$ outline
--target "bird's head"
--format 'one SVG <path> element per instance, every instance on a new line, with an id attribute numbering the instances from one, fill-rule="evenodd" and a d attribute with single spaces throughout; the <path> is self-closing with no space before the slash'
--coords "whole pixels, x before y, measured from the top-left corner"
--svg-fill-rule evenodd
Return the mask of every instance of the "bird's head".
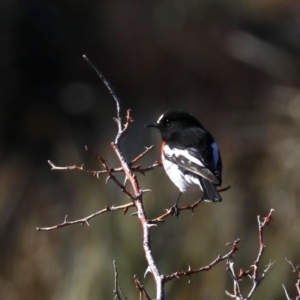
<path id="1" fill-rule="evenodd" d="M 178 110 L 169 110 L 160 116 L 156 123 L 148 124 L 144 126 L 147 127 L 152 127 L 156 128 L 160 131 L 162 138 L 162 140 L 166 140 L 173 134 L 178 131 L 182 129 L 194 127 L 202 127 L 201 123 L 194 117 L 188 113 Z"/>

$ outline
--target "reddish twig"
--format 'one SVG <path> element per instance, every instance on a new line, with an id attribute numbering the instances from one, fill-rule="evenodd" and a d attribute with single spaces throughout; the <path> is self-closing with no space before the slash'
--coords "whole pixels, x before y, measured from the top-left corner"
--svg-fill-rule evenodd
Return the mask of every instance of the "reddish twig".
<path id="1" fill-rule="evenodd" d="M 257 272 L 260 260 L 264 250 L 266 246 L 264 245 L 263 238 L 263 229 L 266 225 L 270 225 L 269 224 L 272 219 L 272 214 L 274 210 L 275 209 L 271 209 L 268 215 L 263 220 L 263 221 L 260 220 L 260 216 L 257 216 L 258 225 L 259 241 L 259 250 L 258 255 L 255 261 L 254 262 L 253 269 L 254 267 L 254 273 L 253 275 L 254 279 L 257 279 Z"/>
<path id="2" fill-rule="evenodd" d="M 101 214 L 108 212 L 120 210 L 124 210 L 124 215 L 130 207 L 134 207 L 134 205 L 133 203 L 129 203 L 127 204 L 126 204 L 118 206 L 107 206 L 103 209 L 84 218 L 73 221 L 67 221 L 67 214 L 65 217 L 64 222 L 61 223 L 54 226 L 48 227 L 37 227 L 36 230 L 39 231 L 45 231 L 54 230 L 63 227 L 76 224 L 84 225 L 85 224 L 89 226 L 89 221 L 93 218 Z"/>
<path id="3" fill-rule="evenodd" d="M 110 94 L 114 100 L 116 105 L 117 111 L 117 116 L 115 119 L 118 126 L 118 133 L 115 141 L 116 141 L 120 138 L 122 134 L 121 113 L 120 105 L 120 101 L 111 85 L 110 84 L 103 74 L 101 73 L 89 59 L 86 55 L 83 55 L 83 57 L 95 71 L 104 84 L 107 88 Z"/>
<path id="4" fill-rule="evenodd" d="M 193 270 L 189 267 L 190 268 L 186 271 L 184 271 L 176 272 L 170 275 L 165 276 L 164 279 L 164 283 L 173 279 L 178 278 L 185 276 L 189 277 L 190 279 L 191 275 L 193 275 L 204 271 L 208 271 L 214 266 L 220 262 L 225 260 L 231 258 L 233 255 L 238 249 L 238 245 L 240 241 L 241 240 L 237 239 L 231 244 L 232 246 L 229 252 L 226 254 L 222 256 L 223 255 L 218 255 L 218 257 L 209 264 L 206 266 L 202 267 L 198 269 Z"/>
<path id="5" fill-rule="evenodd" d="M 106 182 L 107 181 L 110 179 L 113 180 L 116 184 L 116 185 L 120 187 L 121 191 L 127 195 L 129 199 L 134 200 L 134 198 L 131 194 L 126 188 L 124 185 L 120 183 L 117 179 L 110 171 L 106 164 L 105 160 L 100 156 L 99 155 L 99 159 L 101 163 L 105 169 L 108 175 Z"/>
<path id="6" fill-rule="evenodd" d="M 112 143 L 112 146 L 115 152 L 121 163 L 123 169 L 127 177 L 131 184 L 134 191 L 136 197 L 135 204 L 138 212 L 138 216 L 141 222 L 143 230 L 143 246 L 147 262 L 152 274 L 153 274 L 156 285 L 156 299 L 163 300 L 164 298 L 164 292 L 162 279 L 153 257 L 150 244 L 150 237 L 149 226 L 144 209 L 143 204 L 142 198 L 143 192 L 140 188 L 137 179 L 136 175 L 133 173 L 121 152 L 118 143 Z M 116 141 L 119 142 L 119 140 Z"/>
<path id="7" fill-rule="evenodd" d="M 127 110 L 126 118 L 126 122 L 124 126 L 122 126 L 120 103 L 120 101 L 110 84 L 100 71 L 90 62 L 88 58 L 85 55 L 83 56 L 86 60 L 93 68 L 95 70 L 102 81 L 108 89 L 116 104 L 117 116 L 115 119 L 117 123 L 118 127 L 118 131 L 115 140 L 112 144 L 112 148 L 113 148 L 120 162 L 126 176 L 130 182 L 132 186 L 135 195 L 135 199 L 134 203 L 137 209 L 139 218 L 143 229 L 143 247 L 145 252 L 145 256 L 148 263 L 150 269 L 154 277 L 156 285 L 156 300 L 164 300 L 164 292 L 163 287 L 162 280 L 157 267 L 153 258 L 150 245 L 150 241 L 149 224 L 148 224 L 143 205 L 143 199 L 142 201 L 143 192 L 140 188 L 135 174 L 130 167 L 129 163 L 125 159 L 120 149 L 119 143 L 121 139 L 127 131 L 131 122 L 133 121 L 130 114 L 130 110 Z"/>
<path id="8" fill-rule="evenodd" d="M 145 147 L 145 151 L 140 154 L 131 161 L 130 164 L 131 165 L 135 163 L 146 155 L 149 151 L 153 149 L 155 147 L 152 145 L 149 147 Z"/>
<path id="9" fill-rule="evenodd" d="M 85 172 L 90 174 L 95 177 L 100 178 L 99 175 L 106 174 L 107 174 L 107 170 L 91 170 L 84 168 L 84 165 L 79 166 L 75 164 L 76 165 L 68 166 L 56 166 L 52 161 L 48 160 L 49 165 L 51 166 L 51 170 L 55 171 L 59 171 L 76 170 Z M 161 166 L 161 163 L 156 161 L 151 166 L 145 167 L 143 169 L 142 165 L 131 165 L 130 163 L 130 170 L 143 174 L 144 176 L 146 172 L 150 171 L 159 166 Z M 117 173 L 124 172 L 121 166 L 118 168 L 109 168 L 109 172 L 112 173 Z"/>
<path id="10" fill-rule="evenodd" d="M 298 278 L 298 280 L 295 285 L 296 287 L 296 288 L 298 295 L 296 298 L 296 300 L 299 300 L 300 298 L 300 267 L 299 265 L 295 266 L 291 261 L 286 258 L 286 261 L 292 266 L 293 272 L 295 272 Z M 283 288 L 285 292 L 286 296 L 288 300 L 292 300 L 289 296 L 287 291 L 284 285 L 283 284 Z"/>
<path id="11" fill-rule="evenodd" d="M 152 165 L 145 168 L 144 167 L 143 169 L 141 164 L 136 165 L 132 165 L 135 163 L 139 160 L 144 157 L 146 153 L 147 153 L 155 147 L 153 145 L 149 147 L 145 147 L 146 149 L 145 151 L 140 154 L 129 163 L 127 164 L 129 165 L 131 170 L 137 172 L 141 173 L 141 174 L 145 175 L 145 173 L 154 169 L 155 167 L 163 165 L 157 161 L 152 164 Z M 105 173 L 124 172 L 123 168 L 121 167 L 117 168 L 112 168 L 106 169 L 106 167 L 104 171 L 101 172 Z M 86 151 L 90 152 L 91 153 L 101 162 L 101 156 L 96 154 L 86 146 L 85 147 Z M 129 124 L 128 122 L 128 124 L 126 123 L 127 129 Z M 130 122 L 132 122 L 132 119 L 131 120 L 129 116 L 128 119 L 129 117 Z"/>
<path id="12" fill-rule="evenodd" d="M 148 221 L 148 223 L 153 224 L 153 223 L 164 222 L 166 218 L 174 214 L 174 207 L 170 207 L 172 208 L 166 209 L 166 213 L 165 213 L 158 217 L 154 219 Z M 191 210 L 193 214 L 194 213 L 194 209 L 198 207 L 198 206 L 203 200 L 203 198 L 202 198 L 193 203 L 193 204 L 177 208 L 178 211 Z M 228 190 L 232 187 L 228 186 L 224 188 L 218 190 L 219 192 L 223 192 Z"/>
<path id="13" fill-rule="evenodd" d="M 84 165 L 82 164 L 81 166 L 75 165 L 69 166 L 65 166 L 63 167 L 54 165 L 54 164 L 52 161 L 48 160 L 48 164 L 51 166 L 51 170 L 76 170 L 83 171 L 89 173 L 98 178 L 100 174 L 106 174 L 107 172 L 103 170 L 104 171 L 95 171 L 87 169 L 83 167 Z M 115 170 L 112 172 L 122 172 L 121 168 L 120 170 Z"/>
<path id="14" fill-rule="evenodd" d="M 166 209 L 166 213 L 165 213 L 158 217 L 154 219 L 148 221 L 149 224 L 152 224 L 160 222 L 164 222 L 167 217 L 174 214 L 174 207 L 169 208 L 171 209 Z M 180 211 L 187 210 L 192 210 L 190 211 L 194 212 L 194 208 L 196 208 L 203 200 L 203 198 L 201 198 L 194 203 L 190 205 L 176 208 Z"/>
<path id="15" fill-rule="evenodd" d="M 234 261 L 227 261 L 227 269 L 232 277 L 234 285 L 233 289 L 233 293 L 229 293 L 228 291 L 225 291 L 226 295 L 237 300 L 250 300 L 258 286 L 260 285 L 272 265 L 271 261 L 263 271 L 260 277 L 258 277 L 258 270 L 259 264 L 265 248 L 263 237 L 263 230 L 265 226 L 269 224 L 272 219 L 272 214 L 275 209 L 271 209 L 268 215 L 261 222 L 260 216 L 257 217 L 258 223 L 259 250 L 257 257 L 252 266 L 253 270 L 244 271 L 242 268 L 237 276 L 235 273 L 234 266 Z M 240 287 L 239 282 L 242 278 L 247 276 L 252 282 L 252 287 L 250 291 L 246 297 L 242 295 Z"/>
<path id="16" fill-rule="evenodd" d="M 207 266 L 192 271 L 190 267 L 188 271 L 176 272 L 167 276 L 162 276 L 157 267 L 152 253 L 150 239 L 150 227 L 154 225 L 150 223 L 161 222 L 173 213 L 171 209 L 159 217 L 150 221 L 147 220 L 143 204 L 143 194 L 148 190 L 142 190 L 139 185 L 135 172 L 144 173 L 153 169 L 158 166 L 161 166 L 161 163 L 157 162 L 143 169 L 141 164 L 133 165 L 146 155 L 153 147 L 146 148 L 146 150 L 133 159 L 131 162 L 127 162 L 120 148 L 120 140 L 127 132 L 130 125 L 133 121 L 131 117 L 131 111 L 127 109 L 125 124 L 122 124 L 120 104 L 120 101 L 110 84 L 100 71 L 90 62 L 88 58 L 84 55 L 85 59 L 93 68 L 108 89 L 116 104 L 117 116 L 115 119 L 118 129 L 114 142 L 111 143 L 113 149 L 121 164 L 120 168 L 109 168 L 104 160 L 101 156 L 97 156 L 105 170 L 97 171 L 89 170 L 81 166 L 76 165 L 63 167 L 56 166 L 50 161 L 48 161 L 53 170 L 79 170 L 89 173 L 98 178 L 100 174 L 107 174 L 109 179 L 113 180 L 124 194 L 125 193 L 133 202 L 119 206 L 107 206 L 103 209 L 83 219 L 72 221 L 67 221 L 67 215 L 63 223 L 50 227 L 38 227 L 37 230 L 51 230 L 74 224 L 89 225 L 89 220 L 101 214 L 109 211 L 122 210 L 126 213 L 129 208 L 135 206 L 137 210 L 137 215 L 141 223 L 143 231 L 143 247 L 148 265 L 147 269 L 151 272 L 154 278 L 156 286 L 156 300 L 165 300 L 164 288 L 164 284 L 172 279 L 184 276 L 190 276 L 200 272 L 209 270 L 218 263 L 226 259 L 230 259 L 237 250 L 238 240 L 234 241 L 230 251 L 226 254 L 222 256 L 220 255 Z M 120 183 L 113 173 L 124 172 L 126 179 L 131 183 L 133 194 L 126 189 L 125 184 Z M 114 261 L 115 275 L 115 281 L 114 290 L 115 298 L 121 300 L 121 295 L 125 299 L 118 286 L 118 272 Z M 140 300 L 145 295 L 148 300 L 150 299 L 143 286 L 135 276 L 135 284 L 140 293 Z M 194 210 L 202 200 L 202 198 L 193 204 L 188 206 L 183 206 L 178 210 Z M 229 187 L 220 190 L 220 192 L 229 189 Z"/>
<path id="17" fill-rule="evenodd" d="M 134 275 L 134 277 L 135 285 L 137 289 L 139 292 L 139 299 L 141 300 L 143 299 L 143 295 L 145 295 L 147 299 L 147 300 L 151 300 L 151 299 L 147 293 L 144 287 L 141 283 L 137 276 L 138 275 Z"/>

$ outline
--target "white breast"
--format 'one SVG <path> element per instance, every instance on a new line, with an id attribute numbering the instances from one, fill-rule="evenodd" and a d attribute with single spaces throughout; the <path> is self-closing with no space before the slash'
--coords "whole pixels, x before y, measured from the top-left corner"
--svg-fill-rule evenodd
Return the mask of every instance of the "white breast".
<path id="1" fill-rule="evenodd" d="M 162 155 L 162 159 L 165 170 L 167 174 L 171 180 L 179 189 L 182 192 L 194 190 L 199 190 L 199 186 L 201 189 L 201 186 L 198 178 L 196 175 L 188 174 L 183 173 L 181 169 L 175 164 L 171 162 L 164 157 L 164 155 Z"/>

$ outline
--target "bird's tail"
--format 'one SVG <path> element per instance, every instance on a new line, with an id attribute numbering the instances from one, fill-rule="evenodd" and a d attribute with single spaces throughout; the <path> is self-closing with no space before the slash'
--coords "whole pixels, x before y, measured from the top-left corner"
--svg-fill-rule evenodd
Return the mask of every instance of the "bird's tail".
<path id="1" fill-rule="evenodd" d="M 202 177 L 199 177 L 200 184 L 203 191 L 203 195 L 204 201 L 211 202 L 221 202 L 222 200 L 222 198 L 218 191 L 216 186 L 210 181 Z"/>

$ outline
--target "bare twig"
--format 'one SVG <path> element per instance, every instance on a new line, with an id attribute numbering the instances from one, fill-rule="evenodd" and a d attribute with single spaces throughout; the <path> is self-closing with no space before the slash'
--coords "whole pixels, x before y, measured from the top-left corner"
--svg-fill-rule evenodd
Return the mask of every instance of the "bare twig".
<path id="1" fill-rule="evenodd" d="M 127 110 L 126 119 L 126 123 L 122 128 L 121 117 L 120 101 L 110 84 L 99 70 L 92 64 L 88 58 L 84 55 L 85 60 L 91 65 L 108 89 L 116 104 L 117 115 L 116 120 L 118 127 L 118 131 L 115 140 L 111 145 L 117 156 L 120 162 L 126 176 L 130 182 L 132 186 L 135 195 L 135 199 L 134 203 L 137 209 L 139 218 L 143 229 L 143 247 L 145 252 L 145 256 L 148 263 L 150 269 L 154 277 L 156 285 L 156 299 L 160 300 L 164 300 L 164 291 L 163 287 L 162 278 L 157 267 L 152 254 L 150 243 L 150 237 L 149 226 L 144 209 L 142 200 L 143 192 L 140 188 L 135 174 L 130 167 L 130 165 L 123 156 L 119 143 L 121 139 L 127 131 L 131 122 L 133 121 L 130 114 L 130 110 Z"/>
<path id="2" fill-rule="evenodd" d="M 146 153 L 147 153 L 155 147 L 153 145 L 149 147 L 145 147 L 146 149 L 145 151 L 140 154 L 129 163 L 128 163 L 132 171 L 135 171 L 140 173 L 144 175 L 146 172 L 151 170 L 158 166 L 161 166 L 162 164 L 158 162 L 157 161 L 152 164 L 153 165 L 148 167 L 144 168 L 143 169 L 141 164 L 136 165 L 132 165 L 135 163 L 139 160 L 144 157 Z M 95 157 L 96 157 L 99 161 L 101 156 L 95 153 L 90 149 L 86 146 L 85 145 L 85 150 L 89 152 Z M 117 172 L 124 172 L 124 171 L 121 166 L 118 168 L 111 168 L 108 170 L 112 173 Z M 106 173 L 108 172 L 105 170 L 102 171 L 99 171 L 99 174 Z"/>
<path id="3" fill-rule="evenodd" d="M 86 55 L 83 55 L 83 57 L 95 71 L 103 83 L 104 83 L 108 90 L 110 94 L 113 98 L 115 102 L 117 110 L 117 115 L 116 120 L 118 127 L 118 134 L 115 141 L 116 143 L 122 134 L 122 126 L 121 121 L 122 123 L 121 116 L 120 100 L 117 96 L 114 90 L 103 74 L 103 73 L 98 70 L 95 66 L 89 59 Z"/>
<path id="4" fill-rule="evenodd" d="M 126 188 L 123 184 L 120 183 L 117 179 L 110 171 L 106 164 L 105 160 L 101 157 L 99 155 L 99 159 L 106 171 L 108 175 L 107 180 L 111 179 L 112 180 L 121 188 L 121 191 L 127 195 L 129 199 L 134 200 L 134 198 L 131 194 Z"/>
<path id="5" fill-rule="evenodd" d="M 114 288 L 113 292 L 115 296 L 114 299 L 122 300 L 121 296 L 122 294 L 123 299 L 127 300 L 126 296 L 124 296 L 118 284 L 118 273 L 116 263 L 117 262 L 113 261 L 114 270 L 115 280 L 114 284 Z"/>
<path id="6" fill-rule="evenodd" d="M 76 165 L 66 166 L 56 166 L 52 161 L 48 160 L 49 165 L 51 166 L 51 170 L 55 171 L 59 171 L 76 170 L 85 172 L 90 174 L 95 177 L 99 178 L 99 175 L 106 174 L 107 174 L 107 170 L 91 170 L 84 168 L 84 165 L 79 165 L 81 166 Z M 145 175 L 145 173 L 152 170 L 157 167 L 161 166 L 161 163 L 156 161 L 152 165 L 143 168 L 142 165 L 131 165 L 132 163 L 130 164 L 130 168 L 131 170 L 142 174 Z M 109 168 L 109 172 L 112 173 L 117 173 L 124 172 L 121 166 L 120 168 Z"/>
<path id="7" fill-rule="evenodd" d="M 264 250 L 266 246 L 264 245 L 263 238 L 263 228 L 267 225 L 269 224 L 272 219 L 272 214 L 274 210 L 275 209 L 271 209 L 268 215 L 263 220 L 263 221 L 260 220 L 260 216 L 257 216 L 258 225 L 259 237 L 259 250 L 258 255 L 255 261 L 254 262 L 253 269 L 254 267 L 254 272 L 253 276 L 256 280 L 257 276 L 257 271 L 260 260 Z"/>
<path id="8" fill-rule="evenodd" d="M 298 295 L 296 298 L 296 300 L 299 300 L 300 298 L 300 267 L 299 265 L 295 266 L 292 261 L 291 261 L 286 258 L 286 261 L 292 266 L 293 272 L 295 272 L 298 278 L 299 278 L 295 285 L 296 287 L 296 288 Z M 285 292 L 286 296 L 288 300 L 293 300 L 289 298 L 287 291 L 284 285 L 283 284 L 283 288 Z"/>
<path id="9" fill-rule="evenodd" d="M 297 265 L 296 267 L 293 263 L 294 262 L 292 262 L 286 258 L 286 261 L 292 266 L 293 272 L 295 272 L 298 278 L 300 278 L 300 266 Z"/>
<path id="10" fill-rule="evenodd" d="M 100 173 L 101 174 L 105 174 L 108 172 L 104 171 L 95 171 L 87 169 L 83 167 L 84 165 L 82 164 L 81 166 L 75 165 L 69 166 L 65 166 L 63 167 L 54 165 L 54 163 L 52 161 L 48 160 L 48 164 L 51 166 L 51 170 L 76 170 L 83 171 L 89 173 L 90 173 L 94 176 L 98 177 Z M 122 172 L 122 170 L 114 170 L 114 172 Z"/>
<path id="11" fill-rule="evenodd" d="M 186 271 L 176 272 L 170 275 L 165 276 L 164 281 L 164 283 L 173 279 L 181 277 L 186 276 L 190 278 L 192 276 L 191 275 L 199 273 L 204 271 L 208 271 L 214 266 L 218 263 L 222 261 L 227 259 L 232 258 L 233 254 L 238 250 L 238 245 L 240 241 L 239 238 L 232 243 L 230 243 L 231 247 L 230 251 L 227 254 L 223 255 L 218 255 L 216 259 L 211 262 L 211 263 L 204 267 L 202 267 L 198 269 L 193 270 L 189 267 L 190 268 Z"/>
<path id="12" fill-rule="evenodd" d="M 166 213 L 165 213 L 154 219 L 148 221 L 149 224 L 152 224 L 160 222 L 164 222 L 167 217 L 173 215 L 174 213 L 174 207 L 169 208 L 171 209 L 166 209 Z M 194 212 L 194 208 L 196 208 L 203 200 L 203 198 L 201 198 L 194 203 L 190 205 L 176 208 L 180 211 L 187 210 L 192 210 L 190 211 Z"/>
<path id="13" fill-rule="evenodd" d="M 132 203 L 128 203 L 128 204 L 117 206 L 107 206 L 103 209 L 84 218 L 73 221 L 67 221 L 67 214 L 65 217 L 64 222 L 61 223 L 54 226 L 48 227 L 37 227 L 36 230 L 39 231 L 45 231 L 54 230 L 63 227 L 76 224 L 84 225 L 85 224 L 89 226 L 89 220 L 99 215 L 107 212 L 120 210 L 124 210 L 124 212 L 125 214 L 130 207 L 134 207 L 134 204 Z"/>
<path id="14" fill-rule="evenodd" d="M 139 299 L 141 300 L 143 299 L 143 295 L 145 295 L 146 296 L 147 300 L 151 300 L 151 299 L 146 291 L 144 287 L 141 283 L 138 277 L 136 276 L 138 275 L 134 275 L 134 277 L 135 285 L 137 289 L 139 292 Z"/>
<path id="15" fill-rule="evenodd" d="M 189 277 L 190 279 L 191 275 L 193 275 L 204 271 L 208 271 L 214 266 L 220 262 L 225 260 L 231 258 L 233 255 L 238 249 L 238 245 L 240 241 L 239 239 L 238 239 L 231 243 L 231 247 L 230 251 L 226 254 L 222 256 L 223 255 L 218 255 L 216 259 L 206 266 L 202 267 L 198 269 L 193 270 L 189 267 L 190 268 L 186 271 L 184 271 L 176 272 L 170 275 L 165 276 L 164 281 L 164 283 L 171 280 L 175 278 L 179 278 L 185 276 Z"/>
<path id="16" fill-rule="evenodd" d="M 131 184 L 134 191 L 136 197 L 135 204 L 138 212 L 138 216 L 141 222 L 143 230 L 143 246 L 145 254 L 146 259 L 149 267 L 154 277 L 156 285 L 156 299 L 160 300 L 164 300 L 164 291 L 162 277 L 159 272 L 152 254 L 150 242 L 150 234 L 149 229 L 150 227 L 147 220 L 143 205 L 142 197 L 143 193 L 139 186 L 136 175 L 132 172 L 121 151 L 118 144 L 112 143 L 113 148 L 120 161 L 126 175 Z"/>
<path id="17" fill-rule="evenodd" d="M 120 287 L 119 286 L 119 291 L 122 296 L 124 299 L 125 300 L 127 300 L 127 296 L 123 294 L 123 293 Z"/>
<path id="18" fill-rule="evenodd" d="M 159 162 L 157 161 L 156 160 L 153 164 L 147 167 L 145 167 L 141 168 L 141 165 L 131 166 L 130 167 L 131 170 L 135 172 L 141 173 L 141 174 L 145 175 L 145 173 L 154 169 L 154 168 L 162 166 L 163 165 Z"/>
<path id="19" fill-rule="evenodd" d="M 285 284 L 282 285 L 286 296 L 287 300 L 293 300 L 293 299 L 289 297 L 288 293 L 284 285 Z"/>
<path id="20" fill-rule="evenodd" d="M 67 215 L 62 223 L 51 227 L 38 227 L 37 230 L 51 230 L 74 224 L 89 225 L 89 220 L 105 212 L 120 210 L 124 210 L 124 215 L 130 207 L 136 207 L 138 216 L 142 226 L 143 232 L 143 247 L 148 265 L 147 269 L 151 272 L 154 278 L 156 286 L 156 300 L 165 300 L 164 288 L 164 284 L 172 279 L 184 276 L 190 277 L 191 275 L 210 270 L 214 266 L 221 261 L 231 259 L 233 255 L 237 250 L 238 240 L 234 241 L 230 251 L 223 256 L 219 255 L 216 259 L 206 266 L 198 269 L 192 270 L 190 267 L 187 271 L 177 272 L 167 276 L 161 275 L 157 267 L 152 253 L 150 239 L 150 229 L 153 223 L 164 221 L 168 216 L 172 214 L 172 209 L 168 209 L 166 213 L 155 219 L 148 221 L 144 210 L 143 201 L 143 195 L 147 190 L 142 190 L 137 179 L 136 172 L 143 174 L 161 165 L 158 161 L 144 169 L 141 164 L 135 164 L 148 153 L 154 146 L 149 147 L 130 162 L 125 159 L 120 147 L 121 138 L 127 133 L 130 125 L 133 121 L 131 117 L 131 111 L 127 109 L 125 124 L 122 124 L 121 114 L 120 101 L 115 92 L 110 84 L 100 71 L 92 64 L 88 58 L 84 55 L 84 59 L 90 64 L 108 89 L 116 104 L 117 116 L 115 119 L 118 129 L 114 142 L 111 143 L 113 149 L 121 164 L 120 168 L 109 168 L 103 158 L 86 148 L 90 152 L 98 158 L 104 169 L 99 171 L 89 170 L 82 165 L 77 167 L 77 165 L 61 167 L 55 165 L 50 161 L 48 161 L 53 170 L 79 170 L 89 173 L 98 178 L 100 174 L 108 174 L 108 179 L 112 179 L 116 183 L 132 202 L 121 206 L 107 206 L 103 209 L 85 218 L 73 221 L 67 221 Z M 115 279 L 114 289 L 115 299 L 121 300 L 126 298 L 118 286 L 118 274 L 116 264 L 114 261 Z M 133 192 L 129 192 L 126 188 L 126 183 L 122 184 L 113 173 L 124 172 L 126 178 L 131 184 Z M 148 300 L 151 299 L 137 277 L 135 277 L 135 284 L 140 293 L 140 300 L 145 295 Z M 202 198 L 191 205 L 181 207 L 179 210 L 194 210 L 202 200 Z M 229 190 L 230 186 L 220 190 L 221 191 Z"/>
<path id="21" fill-rule="evenodd" d="M 257 257 L 252 266 L 253 270 L 243 271 L 245 270 L 241 269 L 239 275 L 236 275 L 234 269 L 234 261 L 227 261 L 227 269 L 229 273 L 233 279 L 233 294 L 225 290 L 226 295 L 237 300 L 250 300 L 258 286 L 259 286 L 265 277 L 270 268 L 271 268 L 272 264 L 271 262 L 266 266 L 262 273 L 260 277 L 258 277 L 258 270 L 259 264 L 265 248 L 263 237 L 263 230 L 265 226 L 269 224 L 272 219 L 272 214 L 275 209 L 271 209 L 268 215 L 261 222 L 260 216 L 257 217 L 258 225 L 259 249 Z M 252 282 L 252 287 L 250 291 L 246 297 L 243 296 L 240 289 L 239 282 L 243 277 L 248 277 Z"/>
<path id="22" fill-rule="evenodd" d="M 140 154 L 130 162 L 130 166 L 131 165 L 135 163 L 146 155 L 149 151 L 153 149 L 155 147 L 152 145 L 149 147 L 145 147 L 145 151 Z"/>
<path id="23" fill-rule="evenodd" d="M 228 269 L 229 273 L 233 279 L 234 286 L 233 288 L 234 294 L 232 294 L 227 291 L 225 291 L 225 294 L 233 298 L 240 297 L 236 299 L 243 299 L 243 297 L 240 289 L 238 276 L 236 276 L 234 269 L 234 264 L 233 260 L 228 259 L 226 263 L 227 271 Z"/>
<path id="24" fill-rule="evenodd" d="M 151 224 L 160 222 L 164 222 L 166 218 L 174 214 L 174 207 L 170 207 L 172 208 L 166 209 L 166 213 L 165 213 L 154 219 L 147 221 Z M 178 211 L 191 210 L 193 214 L 194 213 L 194 209 L 198 207 L 198 206 L 203 200 L 203 198 L 202 198 L 193 203 L 193 204 L 177 208 Z M 230 186 L 228 186 L 217 191 L 222 192 L 229 190 L 230 188 Z"/>

